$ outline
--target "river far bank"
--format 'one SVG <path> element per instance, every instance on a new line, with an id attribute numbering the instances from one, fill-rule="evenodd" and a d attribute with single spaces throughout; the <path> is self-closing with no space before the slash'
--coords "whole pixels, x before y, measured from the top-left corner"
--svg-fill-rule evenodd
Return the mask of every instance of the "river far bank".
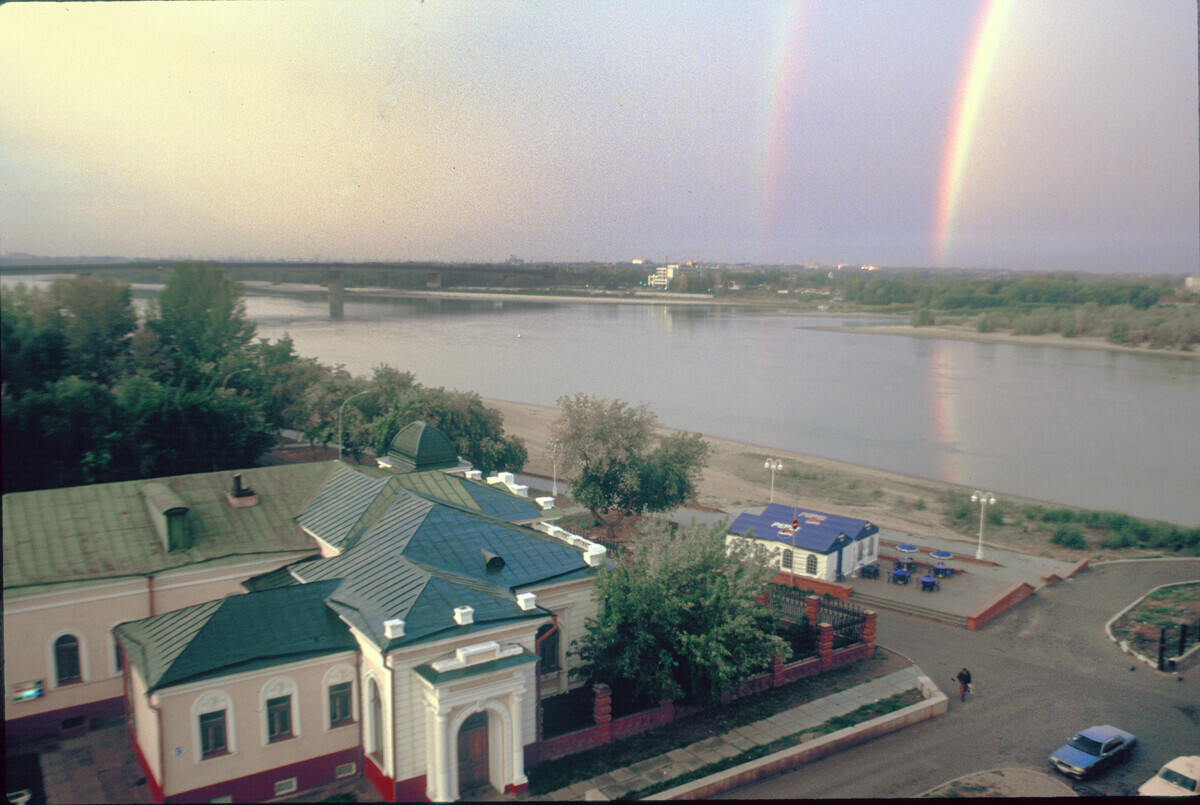
<path id="1" fill-rule="evenodd" d="M 1101 350 L 1200 359 L 1200 350 L 1153 349 L 1147 344 L 1130 345 L 1118 344 L 1096 336 L 1067 337 L 1060 334 L 1020 335 L 1010 332 L 979 332 L 972 323 L 917 326 L 906 323 L 903 314 L 859 308 L 848 309 L 820 301 L 797 303 L 794 297 L 780 299 L 735 297 L 655 291 L 609 291 L 597 289 L 573 294 L 508 291 L 492 289 L 456 290 L 412 290 L 366 286 L 346 289 L 347 297 L 383 296 L 397 298 L 427 298 L 523 302 L 658 305 L 758 308 L 783 314 L 834 318 L 864 319 L 896 318 L 895 324 L 852 324 L 810 327 L 818 330 L 1035 346 Z M 310 293 L 324 290 L 323 286 L 249 281 L 242 283 L 248 292 L 291 293 Z"/>
<path id="2" fill-rule="evenodd" d="M 768 457 L 782 460 L 784 468 L 775 474 L 774 502 L 868 520 L 886 529 L 962 542 L 962 552 L 974 554 L 978 539 L 978 516 L 970 518 L 961 526 L 952 525 L 946 513 L 950 499 L 969 497 L 974 489 L 951 484 L 758 445 L 737 442 L 705 435 L 711 452 L 702 476 L 695 506 L 722 511 L 765 506 L 771 497 L 771 475 L 763 465 Z M 1052 532 L 1043 523 L 1031 524 L 1020 514 L 1027 505 L 1039 505 L 1049 508 L 1065 508 L 1062 504 L 1007 495 L 1000 490 L 989 490 L 999 499 L 996 507 L 1005 514 L 1003 525 L 987 524 L 984 545 L 1067 561 L 1117 559 L 1158 553 L 1133 549 L 1107 550 L 1091 544 L 1087 550 L 1069 549 L 1050 542 Z M 485 405 L 501 412 L 506 433 L 522 438 L 528 452 L 525 471 L 551 479 L 556 470 L 547 443 L 559 412 L 558 408 L 511 401 L 484 399 Z"/>

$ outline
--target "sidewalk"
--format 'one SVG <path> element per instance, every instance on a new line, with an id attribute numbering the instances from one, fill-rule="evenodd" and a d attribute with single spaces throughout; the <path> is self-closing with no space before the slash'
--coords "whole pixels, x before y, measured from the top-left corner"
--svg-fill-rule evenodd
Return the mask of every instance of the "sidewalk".
<path id="1" fill-rule="evenodd" d="M 870 682 L 776 714 L 768 718 L 634 764 L 544 795 L 529 798 L 535 801 L 590 801 L 615 799 L 655 783 L 670 780 L 724 758 L 733 757 L 745 751 L 820 725 L 833 718 L 853 711 L 861 706 L 919 687 L 917 679 L 923 672 L 915 665 Z"/>

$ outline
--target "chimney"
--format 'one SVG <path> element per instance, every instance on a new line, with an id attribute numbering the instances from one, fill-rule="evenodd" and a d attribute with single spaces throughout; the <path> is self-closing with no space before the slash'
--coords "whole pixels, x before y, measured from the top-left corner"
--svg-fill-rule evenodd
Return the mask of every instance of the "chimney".
<path id="1" fill-rule="evenodd" d="M 400 638 L 404 636 L 405 621 L 401 619 L 391 619 L 384 622 L 385 638 L 392 639 Z"/>
<path id="2" fill-rule="evenodd" d="M 251 488 L 242 486 L 242 475 L 238 473 L 233 475 L 233 484 L 232 491 L 226 494 L 227 501 L 232 508 L 247 508 L 255 506 L 258 501 L 258 495 Z"/>
<path id="3" fill-rule="evenodd" d="M 529 611 L 536 608 L 536 593 L 527 592 L 525 593 L 521 593 L 516 596 L 517 603 L 520 609 L 524 611 Z"/>
<path id="4" fill-rule="evenodd" d="M 454 608 L 454 620 L 459 625 L 471 625 L 473 622 L 473 617 L 474 611 L 472 607 L 464 605 Z"/>

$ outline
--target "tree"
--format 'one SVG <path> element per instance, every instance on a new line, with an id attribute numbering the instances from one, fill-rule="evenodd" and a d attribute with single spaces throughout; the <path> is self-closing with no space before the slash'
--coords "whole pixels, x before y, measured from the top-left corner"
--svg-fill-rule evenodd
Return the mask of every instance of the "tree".
<path id="1" fill-rule="evenodd" d="M 578 393 L 574 398 L 562 397 L 558 400 L 561 411 L 552 431 L 552 437 L 559 445 L 565 473 L 575 501 L 586 507 L 614 534 L 617 523 L 629 513 L 664 512 L 693 500 L 709 448 L 699 434 L 676 434 L 660 439 L 656 435 L 658 420 L 644 403 L 632 408 L 622 400 L 604 400 Z"/>
<path id="2" fill-rule="evenodd" d="M 228 355 L 247 346 L 254 337 L 255 325 L 246 319 L 240 284 L 227 278 L 217 266 L 186 264 L 177 267 L 148 316 L 148 324 L 159 336 L 164 350 L 174 363 L 177 371 L 186 382 L 194 383 L 207 374 Z"/>
<path id="3" fill-rule="evenodd" d="M 129 349 L 130 337 L 137 325 L 137 317 L 132 301 L 132 290 L 128 283 L 104 277 L 83 274 L 72 277 L 57 277 L 52 282 L 48 293 L 62 320 L 62 327 L 70 353 L 70 372 L 81 377 L 111 384 L 119 375 L 121 359 Z"/>
<path id="4" fill-rule="evenodd" d="M 767 669 L 775 656 L 787 661 L 792 649 L 776 636 L 777 612 L 757 601 L 775 571 L 763 546 L 741 539 L 726 547 L 727 522 L 676 529 L 663 519 L 654 519 L 629 543 L 630 559 L 600 570 L 595 594 L 603 603 L 598 618 L 586 620 L 586 633 L 571 651 L 582 661 L 573 672 L 581 678 L 610 685 L 617 693 L 643 705 L 683 697 L 712 702 L 742 678 Z"/>

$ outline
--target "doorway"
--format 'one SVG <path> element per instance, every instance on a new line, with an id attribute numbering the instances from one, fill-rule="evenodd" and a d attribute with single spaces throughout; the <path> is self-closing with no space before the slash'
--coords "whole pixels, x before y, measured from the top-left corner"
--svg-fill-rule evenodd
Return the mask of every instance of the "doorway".
<path id="1" fill-rule="evenodd" d="M 488 724 L 486 711 L 473 714 L 463 722 L 458 735 L 458 752 L 459 796 L 462 797 L 464 793 L 489 784 L 488 771 Z"/>

